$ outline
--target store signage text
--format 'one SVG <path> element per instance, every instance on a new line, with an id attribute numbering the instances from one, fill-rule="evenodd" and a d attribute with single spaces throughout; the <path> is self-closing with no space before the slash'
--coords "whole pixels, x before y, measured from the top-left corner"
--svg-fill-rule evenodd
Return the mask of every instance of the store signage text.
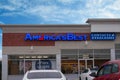
<path id="1" fill-rule="evenodd" d="M 52 64 L 50 60 L 37 60 L 35 64 L 35 68 L 38 70 L 39 69 L 51 69 L 52 68 Z"/>
<path id="2" fill-rule="evenodd" d="M 80 41 L 87 40 L 87 35 L 85 34 L 80 35 L 79 33 L 79 35 L 77 34 L 72 33 L 60 34 L 50 34 L 52 35 L 46 34 L 40 34 L 34 35 L 29 33 L 28 32 L 25 36 L 24 40 L 27 41 L 25 40 L 36 41 L 43 41 L 47 40 L 50 41 L 48 40 L 57 41 Z"/>
<path id="3" fill-rule="evenodd" d="M 91 40 L 115 40 L 116 38 L 116 34 L 114 33 L 91 33 L 90 36 Z"/>

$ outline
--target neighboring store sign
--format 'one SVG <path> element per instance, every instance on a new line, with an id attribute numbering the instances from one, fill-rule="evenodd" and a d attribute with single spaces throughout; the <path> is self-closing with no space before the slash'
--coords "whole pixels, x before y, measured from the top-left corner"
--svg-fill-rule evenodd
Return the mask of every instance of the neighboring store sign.
<path id="1" fill-rule="evenodd" d="M 80 34 L 82 35 L 78 34 L 71 33 L 59 34 L 50 34 L 52 35 L 48 34 L 44 34 L 34 35 L 29 33 L 28 32 L 25 36 L 24 40 L 37 41 L 42 41 L 43 39 L 43 41 L 47 40 L 58 41 L 80 41 L 87 40 L 87 35 L 85 34 Z"/>
<path id="2" fill-rule="evenodd" d="M 91 33 L 90 36 L 91 40 L 115 40 L 116 38 L 116 34 L 114 33 Z"/>
<path id="3" fill-rule="evenodd" d="M 35 68 L 38 70 L 39 69 L 51 69 L 52 68 L 52 64 L 50 60 L 37 60 L 35 64 Z"/>
<path id="4" fill-rule="evenodd" d="M 89 59 L 89 54 L 83 54 L 83 59 Z"/>

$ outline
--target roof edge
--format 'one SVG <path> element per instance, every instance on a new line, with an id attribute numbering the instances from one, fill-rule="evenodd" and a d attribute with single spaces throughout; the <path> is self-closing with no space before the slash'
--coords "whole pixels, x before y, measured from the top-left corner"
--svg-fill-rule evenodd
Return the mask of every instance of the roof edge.
<path id="1" fill-rule="evenodd" d="M 13 26 L 17 26 L 26 27 L 24 26 L 29 27 L 34 27 L 32 26 L 39 27 L 37 26 L 42 27 L 52 27 L 50 26 L 57 27 L 55 26 L 66 27 L 64 26 L 68 27 L 73 26 L 71 27 L 76 26 L 85 26 L 83 27 L 87 26 L 91 26 L 90 25 L 86 23 L 87 24 L 0 24 L 0 27 L 5 27 L 10 26 L 8 27 Z"/>
<path id="2" fill-rule="evenodd" d="M 86 23 L 97 22 L 120 22 L 120 18 L 90 18 L 92 19 L 88 19 L 86 22 Z"/>

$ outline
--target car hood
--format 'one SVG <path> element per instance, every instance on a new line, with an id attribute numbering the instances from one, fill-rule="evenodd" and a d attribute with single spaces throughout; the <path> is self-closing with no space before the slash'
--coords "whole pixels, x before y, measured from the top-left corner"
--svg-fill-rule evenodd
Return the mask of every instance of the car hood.
<path id="1" fill-rule="evenodd" d="M 29 80 L 65 80 L 63 79 L 26 79 Z"/>

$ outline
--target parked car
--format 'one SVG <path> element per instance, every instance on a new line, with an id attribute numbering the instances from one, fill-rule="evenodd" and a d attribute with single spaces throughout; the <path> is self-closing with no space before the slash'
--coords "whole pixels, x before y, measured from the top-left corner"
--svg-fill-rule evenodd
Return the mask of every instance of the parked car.
<path id="1" fill-rule="evenodd" d="M 89 75 L 96 77 L 92 80 L 120 80 L 120 60 L 116 60 L 112 61 L 109 61 L 103 64 L 98 71 L 97 74 L 93 73 L 92 73 Z"/>
<path id="2" fill-rule="evenodd" d="M 94 77 L 89 75 L 94 72 L 95 74 L 97 72 L 98 68 L 88 68 L 84 70 L 80 75 L 80 80 L 93 80 Z"/>
<path id="3" fill-rule="evenodd" d="M 62 72 L 57 70 L 29 70 L 31 71 L 27 71 L 23 78 L 23 80 L 66 80 L 66 78 Z"/>

